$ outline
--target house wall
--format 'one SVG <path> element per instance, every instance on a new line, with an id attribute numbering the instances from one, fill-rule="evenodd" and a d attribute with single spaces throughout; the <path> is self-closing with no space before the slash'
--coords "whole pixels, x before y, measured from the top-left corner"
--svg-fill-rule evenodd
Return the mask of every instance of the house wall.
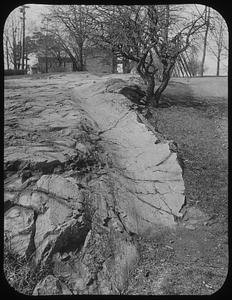
<path id="1" fill-rule="evenodd" d="M 72 72 L 73 68 L 73 64 L 70 62 L 66 62 L 65 64 L 64 71 L 67 72 Z"/>
<path id="2" fill-rule="evenodd" d="M 60 66 L 58 62 L 53 59 L 48 58 L 48 63 L 47 61 L 48 69 L 47 67 L 48 72 L 71 72 L 73 68 L 72 62 L 66 62 L 64 61 Z M 38 64 L 38 69 L 40 72 L 45 73 L 46 71 L 46 62 L 43 60 L 42 62 L 40 58 Z"/>
<path id="3" fill-rule="evenodd" d="M 112 52 L 100 49 L 87 49 L 89 50 L 85 52 L 85 63 L 86 71 L 94 73 L 114 73 L 115 71 L 115 67 L 114 65 Z"/>

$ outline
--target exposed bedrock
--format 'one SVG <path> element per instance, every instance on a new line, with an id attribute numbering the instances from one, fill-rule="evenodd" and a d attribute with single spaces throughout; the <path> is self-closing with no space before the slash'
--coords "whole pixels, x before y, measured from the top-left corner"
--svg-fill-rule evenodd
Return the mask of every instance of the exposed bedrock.
<path id="1" fill-rule="evenodd" d="M 92 84 L 86 84 L 76 89 L 73 96 L 96 122 L 98 123 L 102 139 L 101 143 L 112 158 L 112 165 L 110 171 L 114 184 L 114 194 L 115 200 L 120 208 L 126 216 L 123 220 L 125 225 L 129 231 L 139 234 L 144 234 L 149 232 L 149 235 L 153 235 L 163 227 L 175 226 L 175 222 L 176 218 L 181 217 L 180 211 L 184 203 L 185 198 L 184 193 L 184 184 L 182 176 L 182 170 L 178 162 L 176 153 L 170 150 L 168 141 L 160 142 L 153 132 L 149 131 L 145 124 L 138 122 L 138 114 L 134 111 L 129 109 L 130 102 L 123 96 L 117 94 L 112 96 L 112 86 L 109 93 L 103 88 L 108 83 L 103 81 Z M 116 91 L 120 91 L 117 81 Z"/>
<path id="2" fill-rule="evenodd" d="M 126 286 L 128 277 L 139 258 L 136 239 L 138 235 L 154 237 L 161 231 L 175 226 L 176 219 L 181 216 L 180 211 L 184 203 L 184 186 L 181 168 L 178 163 L 176 153 L 170 150 L 168 142 L 159 142 L 155 134 L 139 121 L 137 113 L 130 109 L 130 101 L 123 95 L 117 93 L 126 85 L 118 80 L 115 89 L 115 81 L 99 78 L 89 79 L 86 74 L 79 77 L 80 82 L 68 99 L 61 101 L 62 97 L 67 97 L 67 86 L 62 95 L 62 82 L 54 79 L 53 84 L 57 84 L 57 89 L 47 97 L 42 106 L 37 103 L 33 106 L 33 95 L 27 102 L 27 118 L 22 117 L 23 110 L 19 103 L 21 97 L 7 103 L 6 136 L 13 135 L 11 123 L 17 128 L 18 140 L 13 136 L 5 145 L 4 161 L 5 173 L 4 222 L 5 240 L 14 252 L 31 260 L 35 268 L 45 265 L 51 265 L 50 273 L 38 283 L 34 291 L 34 295 L 66 294 L 121 294 Z M 62 104 L 62 108 L 57 109 L 58 104 Z"/>

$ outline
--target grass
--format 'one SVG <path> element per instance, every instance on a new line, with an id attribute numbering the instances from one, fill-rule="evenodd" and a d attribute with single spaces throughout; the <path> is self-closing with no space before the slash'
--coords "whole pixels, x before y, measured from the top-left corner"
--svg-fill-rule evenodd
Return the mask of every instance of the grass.
<path id="1" fill-rule="evenodd" d="M 4 271 L 7 282 L 18 292 L 28 295 L 32 294 L 34 288 L 37 282 L 36 277 L 34 273 L 31 269 L 29 264 L 26 260 L 26 259 L 21 258 L 10 250 L 9 249 L 5 249 L 4 254 Z"/>
<path id="2" fill-rule="evenodd" d="M 220 134 L 217 130 L 215 120 L 225 116 L 227 112 L 227 104 L 225 99 L 214 99 L 214 101 L 207 99 L 199 99 L 195 98 L 190 94 L 185 97 L 178 94 L 174 96 L 170 87 L 170 92 L 165 94 L 161 103 L 161 107 L 152 111 L 153 117 L 149 120 L 155 127 L 165 138 L 173 140 L 178 144 L 180 157 L 183 159 L 185 165 L 183 178 L 185 183 L 187 203 L 194 205 L 197 204 L 200 208 L 208 213 L 227 216 L 228 159 L 227 154 L 228 141 L 222 140 Z"/>
<path id="3" fill-rule="evenodd" d="M 221 288 L 226 278 L 228 267 L 228 238 L 227 234 L 228 226 L 228 199 L 227 195 L 228 183 L 228 160 L 227 113 L 228 109 L 226 97 L 201 97 L 194 95 L 188 84 L 180 82 L 171 82 L 161 100 L 159 108 L 152 109 L 149 121 L 164 138 L 175 141 L 178 145 L 178 156 L 184 161 L 184 168 L 183 177 L 185 185 L 186 205 L 198 208 L 207 214 L 213 221 L 212 225 L 199 226 L 192 231 L 185 229 L 165 234 L 160 240 L 148 241 L 143 240 L 139 242 L 141 259 L 130 278 L 127 294 L 162 295 L 205 295 L 214 293 Z"/>
<path id="4" fill-rule="evenodd" d="M 24 257 L 21 257 L 11 249 L 10 244 L 6 237 L 4 237 L 4 271 L 5 277 L 10 286 L 18 292 L 25 295 L 32 295 L 34 289 L 37 283 L 43 278 L 47 275 L 51 273 L 51 269 L 50 266 L 43 267 L 39 266 L 35 269 L 33 266 L 32 261 Z"/>

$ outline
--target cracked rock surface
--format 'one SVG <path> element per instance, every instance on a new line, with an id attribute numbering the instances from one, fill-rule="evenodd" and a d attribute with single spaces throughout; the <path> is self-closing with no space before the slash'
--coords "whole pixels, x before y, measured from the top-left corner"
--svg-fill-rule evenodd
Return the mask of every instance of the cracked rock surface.
<path id="1" fill-rule="evenodd" d="M 117 186 L 115 196 L 120 208 L 126 215 L 123 222 L 129 231 L 139 234 L 144 234 L 148 233 L 152 235 L 163 227 L 175 225 L 175 218 L 181 217 L 180 210 L 184 203 L 184 185 L 182 177 L 182 169 L 178 163 L 176 153 L 170 151 L 168 142 L 157 143 L 157 138 L 143 123 L 138 122 L 136 112 L 129 109 L 130 102 L 123 96 L 117 94 L 112 96 L 112 88 L 108 94 L 107 91 L 109 90 L 108 78 L 93 82 L 87 82 L 80 87 L 74 89 L 73 97 L 98 124 L 102 138 L 101 142 L 108 153 L 112 154 L 112 167 L 110 170 L 110 175 L 113 179 L 115 185 Z M 108 88 L 105 92 L 105 85 Z M 116 89 L 118 92 L 118 85 Z"/>
<path id="2" fill-rule="evenodd" d="M 175 226 L 177 218 L 181 216 L 180 211 L 184 203 L 184 186 L 181 168 L 178 163 L 176 153 L 170 150 L 168 142 L 157 142 L 157 137 L 139 120 L 136 112 L 130 109 L 131 102 L 120 93 L 120 87 L 125 87 L 125 82 L 117 82 L 115 91 L 115 82 L 109 77 L 99 77 L 85 73 L 76 73 L 63 75 L 54 75 L 40 79 L 26 78 L 5 80 L 5 119 L 4 184 L 4 232 L 13 251 L 31 260 L 35 268 L 48 264 L 52 266 L 50 273 L 37 284 L 33 295 L 68 294 L 121 294 L 126 286 L 129 275 L 139 258 L 136 236 L 154 236 L 167 227 Z"/>

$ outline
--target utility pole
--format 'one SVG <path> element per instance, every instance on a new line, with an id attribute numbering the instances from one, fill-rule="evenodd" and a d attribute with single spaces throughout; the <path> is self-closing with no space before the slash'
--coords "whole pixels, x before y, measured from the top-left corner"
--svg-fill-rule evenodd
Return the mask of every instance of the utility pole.
<path id="1" fill-rule="evenodd" d="M 6 60 L 7 70 L 9 70 L 9 55 L 8 40 L 8 36 L 6 36 L 6 40 L 5 44 L 6 48 L 5 51 L 6 49 Z"/>
<path id="2" fill-rule="evenodd" d="M 22 19 L 21 17 L 22 21 L 23 32 L 22 43 L 22 70 L 24 70 L 24 66 L 25 52 L 25 25 L 26 15 L 25 17 L 26 13 L 26 8 L 30 8 L 28 6 L 24 5 L 20 8 L 20 12 L 22 13 Z"/>

